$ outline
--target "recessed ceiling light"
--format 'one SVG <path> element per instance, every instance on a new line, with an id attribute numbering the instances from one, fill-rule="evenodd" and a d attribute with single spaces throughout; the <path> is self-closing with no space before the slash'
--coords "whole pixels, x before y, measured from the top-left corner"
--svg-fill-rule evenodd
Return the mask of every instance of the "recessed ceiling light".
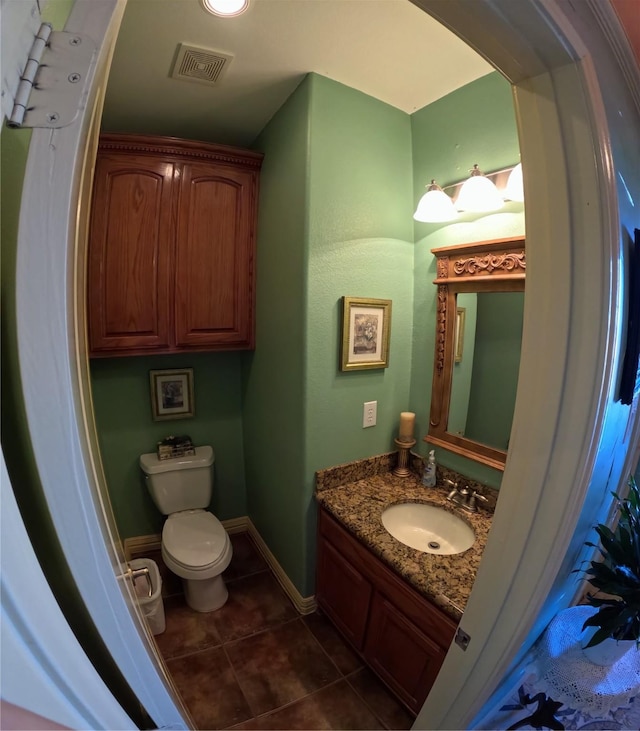
<path id="1" fill-rule="evenodd" d="M 249 0 L 201 0 L 201 4 L 206 11 L 215 15 L 223 17 L 233 17 L 241 14 L 246 11 L 249 5 Z"/>

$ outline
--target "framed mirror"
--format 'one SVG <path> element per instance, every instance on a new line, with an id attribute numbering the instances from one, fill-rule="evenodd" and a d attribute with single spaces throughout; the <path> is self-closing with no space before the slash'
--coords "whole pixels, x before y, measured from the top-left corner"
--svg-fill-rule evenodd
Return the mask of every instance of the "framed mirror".
<path id="1" fill-rule="evenodd" d="M 429 430 L 425 441 L 498 469 L 504 470 L 514 408 L 520 359 L 526 264 L 524 237 L 442 247 L 432 250 L 437 262 L 437 277 L 434 283 L 438 286 L 434 364 Z"/>

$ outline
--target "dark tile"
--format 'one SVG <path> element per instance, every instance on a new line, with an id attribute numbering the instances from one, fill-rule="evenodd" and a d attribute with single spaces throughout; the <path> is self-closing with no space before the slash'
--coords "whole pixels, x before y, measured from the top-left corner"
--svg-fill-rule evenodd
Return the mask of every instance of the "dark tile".
<path id="1" fill-rule="evenodd" d="M 167 666 L 178 689 L 198 729 L 218 729 L 225 728 L 249 719 L 252 714 L 222 648 L 214 648 L 203 652 L 168 661 Z"/>
<path id="2" fill-rule="evenodd" d="M 293 606 L 269 571 L 265 571 L 227 583 L 229 598 L 225 605 L 215 613 L 216 626 L 223 642 L 238 639 L 277 625 L 296 617 L 297 613 Z"/>
<path id="3" fill-rule="evenodd" d="M 401 731 L 411 728 L 414 722 L 414 718 L 386 687 L 369 669 L 365 667 L 346 678 L 349 683 L 377 717 L 390 729 Z"/>
<path id="4" fill-rule="evenodd" d="M 184 596 L 182 579 L 168 569 L 160 557 L 158 564 L 160 574 L 162 582 L 162 597 Z"/>
<path id="5" fill-rule="evenodd" d="M 203 613 L 195 611 L 187 606 L 183 597 L 171 597 L 164 601 L 166 628 L 164 633 L 155 636 L 156 643 L 164 658 L 171 658 L 195 652 L 219 645 L 221 643 L 219 634 L 215 624 L 214 612 Z"/>
<path id="6" fill-rule="evenodd" d="M 256 730 L 287 729 L 306 729 L 310 730 L 323 729 L 385 729 L 345 681 L 341 680 L 317 692 L 276 711 L 251 720 L 234 727 L 234 729 Z"/>
<path id="7" fill-rule="evenodd" d="M 339 679 L 338 671 L 322 650 L 313 636 L 300 619 L 296 619 L 283 625 L 224 646 L 239 683 L 252 710 L 254 715 L 262 714 L 299 699 Z"/>
<path id="8" fill-rule="evenodd" d="M 269 568 L 247 533 L 231 534 L 230 537 L 233 549 L 233 556 L 230 564 L 223 574 L 224 580 L 228 581 L 250 575 Z"/>
<path id="9" fill-rule="evenodd" d="M 350 648 L 342 638 L 332 624 L 323 616 L 316 612 L 303 617 L 304 622 L 342 673 L 348 675 L 364 665 L 356 654 Z"/>

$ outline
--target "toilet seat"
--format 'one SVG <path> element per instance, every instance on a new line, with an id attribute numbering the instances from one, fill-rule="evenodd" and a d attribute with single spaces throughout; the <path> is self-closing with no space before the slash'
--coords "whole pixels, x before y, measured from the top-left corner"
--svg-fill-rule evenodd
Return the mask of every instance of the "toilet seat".
<path id="1" fill-rule="evenodd" d="M 210 572 L 218 567 L 220 572 L 224 570 L 230 561 L 230 541 L 228 535 L 219 520 L 208 511 L 199 509 L 170 514 L 164 525 L 162 533 L 162 549 L 176 566 L 190 572 Z"/>

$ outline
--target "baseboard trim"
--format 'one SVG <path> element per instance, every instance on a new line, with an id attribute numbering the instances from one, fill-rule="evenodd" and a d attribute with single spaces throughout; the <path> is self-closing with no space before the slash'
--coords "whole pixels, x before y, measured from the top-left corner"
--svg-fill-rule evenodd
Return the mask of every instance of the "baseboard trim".
<path id="1" fill-rule="evenodd" d="M 246 532 L 248 532 L 248 527 L 249 519 L 246 515 L 242 517 L 221 521 L 227 533 L 231 535 Z"/>
<path id="2" fill-rule="evenodd" d="M 278 581 L 298 612 L 302 615 L 311 614 L 316 610 L 317 604 L 314 595 L 307 597 L 303 597 L 289 578 L 269 548 L 251 520 L 247 518 L 248 527 L 247 532 Z"/>
<path id="3" fill-rule="evenodd" d="M 146 551 L 153 551 L 161 549 L 161 534 L 152 534 L 150 535 L 131 537 L 124 540 L 123 547 L 125 561 L 131 560 L 134 555 L 142 553 Z"/>
<path id="4" fill-rule="evenodd" d="M 124 556 L 126 561 L 131 560 L 132 555 L 141 553 L 145 551 L 161 550 L 161 534 L 149 534 L 151 535 L 138 536 L 125 539 L 123 543 Z M 248 517 L 244 516 L 225 521 L 221 521 L 224 528 L 230 535 L 239 533 L 248 532 Z"/>
<path id="5" fill-rule="evenodd" d="M 302 615 L 313 613 L 317 607 L 315 596 L 303 597 L 289 578 L 248 516 L 222 521 L 222 525 L 230 535 L 242 533 L 247 533 L 271 570 L 284 591 L 298 612 Z M 138 536 L 125 539 L 123 545 L 125 560 L 130 561 L 133 555 L 139 555 L 147 551 L 161 550 L 161 534 L 155 534 L 142 536 Z"/>

